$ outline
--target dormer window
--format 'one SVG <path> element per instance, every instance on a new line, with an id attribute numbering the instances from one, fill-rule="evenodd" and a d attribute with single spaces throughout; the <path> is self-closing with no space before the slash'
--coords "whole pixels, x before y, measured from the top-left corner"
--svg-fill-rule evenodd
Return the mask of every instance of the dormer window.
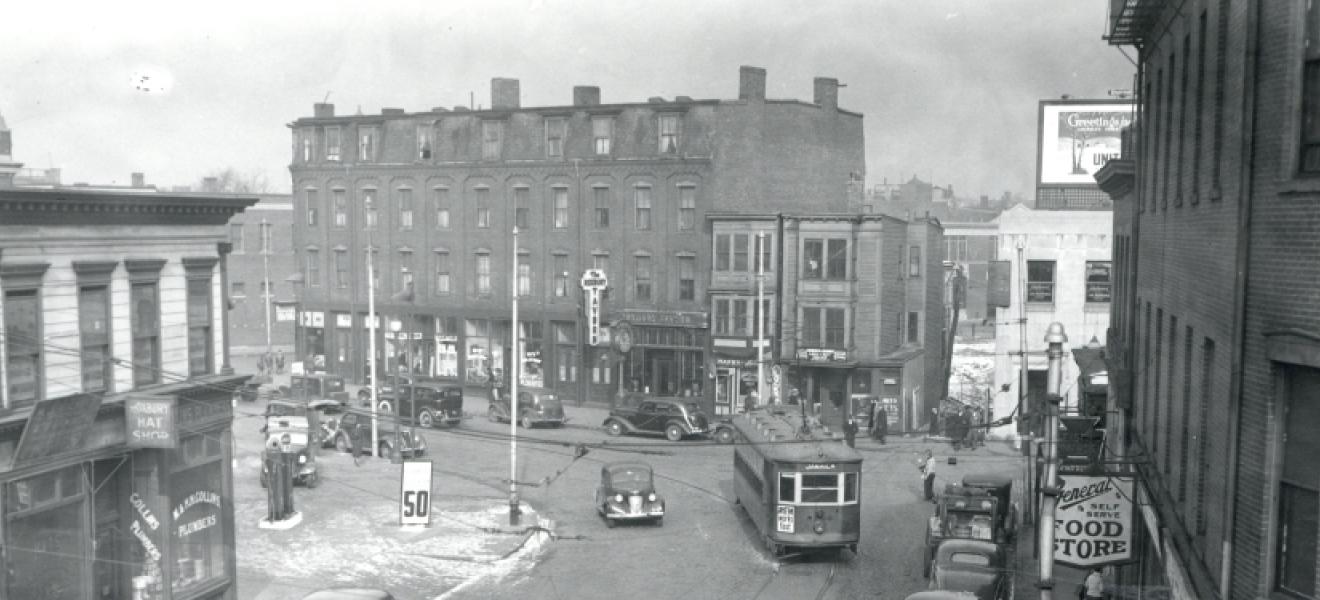
<path id="1" fill-rule="evenodd" d="M 326 138 L 325 145 L 325 158 L 329 161 L 339 161 L 341 157 L 341 145 L 340 128 L 337 126 L 330 126 L 325 129 Z"/>
<path id="2" fill-rule="evenodd" d="M 359 136 L 359 160 L 365 162 L 370 162 L 375 160 L 378 140 L 377 141 L 378 131 L 373 127 L 365 127 L 360 129 Z"/>
<path id="3" fill-rule="evenodd" d="M 424 124 L 417 127 L 417 139 L 418 153 L 417 155 L 419 160 L 428 160 L 432 158 L 432 152 L 431 129 L 429 125 Z"/>
<path id="4" fill-rule="evenodd" d="M 609 155 L 611 151 L 611 143 L 613 127 L 613 118 L 606 116 L 592 118 L 593 146 L 593 153 L 596 155 Z"/>
<path id="5" fill-rule="evenodd" d="M 679 132 L 679 115 L 675 114 L 663 114 L 658 116 L 659 144 L 659 152 L 663 154 L 676 154 L 679 150 L 680 139 Z"/>
<path id="6" fill-rule="evenodd" d="M 547 158 L 559 158 L 563 156 L 563 143 L 566 136 L 566 119 L 559 117 L 554 118 L 547 118 L 545 122 L 546 154 Z"/>

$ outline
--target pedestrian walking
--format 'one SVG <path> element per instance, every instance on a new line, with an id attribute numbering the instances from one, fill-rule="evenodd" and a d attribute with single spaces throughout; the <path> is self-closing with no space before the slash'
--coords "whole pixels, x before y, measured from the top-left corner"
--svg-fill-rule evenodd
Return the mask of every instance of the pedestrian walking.
<path id="1" fill-rule="evenodd" d="M 276 368 L 276 374 L 283 374 L 284 370 L 285 362 L 285 356 L 281 348 L 277 353 L 275 358 Z"/>
<path id="2" fill-rule="evenodd" d="M 266 375 L 268 367 L 268 355 L 264 353 L 259 355 L 258 364 L 259 375 L 264 376 Z"/>
<path id="3" fill-rule="evenodd" d="M 1092 568 L 1092 570 L 1086 578 L 1083 585 L 1083 600 L 1103 600 L 1105 585 L 1101 568 Z"/>
<path id="4" fill-rule="evenodd" d="M 924 499 L 934 502 L 934 484 L 936 468 L 935 463 L 935 459 L 931 450 L 927 449 L 925 452 L 925 460 L 918 464 L 922 475 L 924 496 Z"/>
<path id="5" fill-rule="evenodd" d="M 887 419 L 887 411 L 877 402 L 875 412 L 872 418 L 872 427 L 871 432 L 872 438 L 876 440 L 881 444 L 886 444 L 886 439 L 888 426 Z"/>
<path id="6" fill-rule="evenodd" d="M 843 426 L 846 444 L 851 448 L 855 448 L 855 442 L 856 434 L 858 430 L 858 426 L 853 415 L 847 415 L 844 422 Z"/>

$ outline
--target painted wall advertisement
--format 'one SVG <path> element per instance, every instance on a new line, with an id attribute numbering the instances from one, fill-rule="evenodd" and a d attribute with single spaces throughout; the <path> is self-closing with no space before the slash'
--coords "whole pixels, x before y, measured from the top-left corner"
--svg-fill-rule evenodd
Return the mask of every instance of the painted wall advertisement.
<path id="1" fill-rule="evenodd" d="M 1056 103 L 1042 102 L 1040 108 L 1040 125 L 1038 183 L 1046 185 L 1055 184 L 1079 184 L 1096 185 L 1094 174 L 1109 160 L 1121 155 L 1121 130 L 1133 121 L 1134 105 L 1122 103 L 1080 103 L 1076 102 Z"/>
<path id="2" fill-rule="evenodd" d="M 1056 562 L 1083 568 L 1127 561 L 1132 559 L 1132 527 L 1134 488 L 1133 479 L 1129 477 L 1066 475 L 1062 478 L 1061 492 L 1056 509 L 1054 558 Z"/>

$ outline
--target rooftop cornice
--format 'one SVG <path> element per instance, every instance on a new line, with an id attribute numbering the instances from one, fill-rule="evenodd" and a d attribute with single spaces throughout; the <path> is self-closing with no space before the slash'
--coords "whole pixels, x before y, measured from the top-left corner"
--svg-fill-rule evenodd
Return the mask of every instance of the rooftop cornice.
<path id="1" fill-rule="evenodd" d="M 255 196 L 152 193 L 122 193 L 100 190 L 54 189 L 16 189 L 0 190 L 0 225 L 223 225 L 234 215 L 256 204 L 259 199 Z"/>

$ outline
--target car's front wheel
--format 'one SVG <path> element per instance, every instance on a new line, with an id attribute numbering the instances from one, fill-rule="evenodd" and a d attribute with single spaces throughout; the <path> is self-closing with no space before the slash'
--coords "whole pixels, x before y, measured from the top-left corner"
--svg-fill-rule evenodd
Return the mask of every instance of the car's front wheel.
<path id="1" fill-rule="evenodd" d="M 725 427 L 721 427 L 716 429 L 714 436 L 716 442 L 720 444 L 729 444 L 733 442 L 733 432 L 729 429 Z"/>
<path id="2" fill-rule="evenodd" d="M 667 439 L 672 442 L 677 442 L 682 440 L 685 433 L 682 427 L 677 424 L 670 423 L 665 430 L 665 434 Z"/>
<path id="3" fill-rule="evenodd" d="M 379 443 L 377 457 L 387 458 L 391 456 L 391 449 L 392 447 L 389 441 L 383 441 Z"/>
<path id="4" fill-rule="evenodd" d="M 521 421 L 521 426 L 526 429 L 531 429 L 534 424 L 530 417 L 524 417 Z"/>
<path id="5" fill-rule="evenodd" d="M 419 425 L 424 428 L 430 428 L 435 425 L 432 413 L 428 410 L 423 410 L 418 417 Z"/>
<path id="6" fill-rule="evenodd" d="M 623 427 L 618 421 L 609 421 L 605 426 L 606 433 L 611 436 L 620 436 L 623 432 Z"/>

